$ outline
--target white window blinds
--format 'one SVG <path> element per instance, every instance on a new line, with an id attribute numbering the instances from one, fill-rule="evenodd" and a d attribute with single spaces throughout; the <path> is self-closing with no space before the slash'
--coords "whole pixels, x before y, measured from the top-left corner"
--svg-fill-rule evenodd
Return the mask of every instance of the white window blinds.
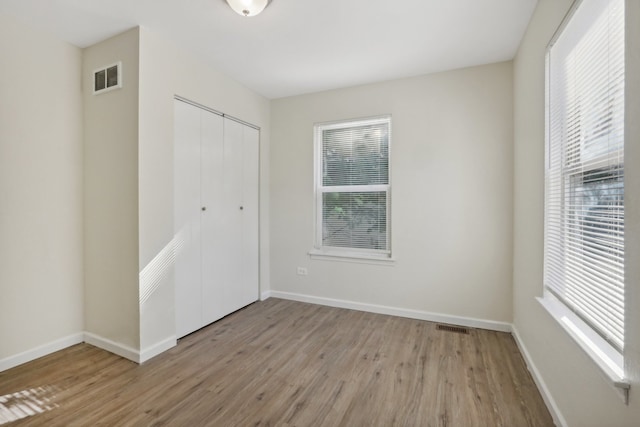
<path id="1" fill-rule="evenodd" d="M 316 163 L 316 248 L 337 248 L 369 253 L 390 254 L 389 239 L 389 159 L 390 117 L 377 118 L 329 124 L 320 124 L 315 126 Z"/>
<path id="2" fill-rule="evenodd" d="M 551 292 L 615 348 L 621 352 L 624 345 L 624 55 L 624 0 L 586 1 L 579 4 L 549 48 L 547 55 L 547 130 L 545 196 L 545 260 L 544 281 L 546 290 Z"/>

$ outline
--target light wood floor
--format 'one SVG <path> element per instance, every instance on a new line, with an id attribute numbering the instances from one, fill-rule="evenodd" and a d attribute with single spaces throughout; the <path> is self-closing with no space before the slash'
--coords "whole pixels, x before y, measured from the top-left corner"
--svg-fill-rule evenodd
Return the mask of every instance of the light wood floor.
<path id="1" fill-rule="evenodd" d="M 272 298 L 254 304 L 181 340 L 177 346 L 140 366 L 86 344 L 77 345 L 13 369 L 0 373 L 0 424 L 63 426 L 121 425 L 126 426 L 168 425 L 173 426 L 478 426 L 552 426 L 553 422 L 529 374 L 510 334 L 472 329 L 468 335 L 437 330 L 434 323 L 287 301 Z M 36 413 L 8 424 L 8 415 L 17 417 Z"/>

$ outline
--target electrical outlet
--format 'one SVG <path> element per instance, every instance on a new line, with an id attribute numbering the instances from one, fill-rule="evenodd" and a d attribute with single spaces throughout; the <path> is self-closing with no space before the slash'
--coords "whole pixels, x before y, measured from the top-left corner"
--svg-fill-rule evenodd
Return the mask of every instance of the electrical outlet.
<path id="1" fill-rule="evenodd" d="M 304 276 L 308 275 L 308 272 L 307 268 L 303 267 L 297 267 L 297 274 L 300 275 Z"/>

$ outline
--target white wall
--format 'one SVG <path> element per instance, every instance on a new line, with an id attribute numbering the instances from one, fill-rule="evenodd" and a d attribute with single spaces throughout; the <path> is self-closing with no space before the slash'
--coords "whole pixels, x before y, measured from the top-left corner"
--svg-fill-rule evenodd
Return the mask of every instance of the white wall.
<path id="1" fill-rule="evenodd" d="M 68 346 L 67 336 L 75 336 L 72 341 L 80 340 L 83 328 L 82 237 L 82 106 L 80 82 L 81 50 L 30 28 L 7 17 L 0 16 L 0 139 L 0 370 L 23 360 L 15 356 L 55 342 Z M 48 351 L 58 348 L 54 345 Z"/>
<path id="2" fill-rule="evenodd" d="M 262 293 L 269 290 L 269 162 L 270 102 L 145 29 L 134 29 L 82 50 L 27 28 L 0 15 L 0 52 L 3 56 L 0 78 L 0 221 L 2 238 L 0 242 L 0 370 L 82 340 L 84 331 L 88 341 L 135 360 L 143 360 L 175 344 L 174 288 L 173 277 L 173 98 L 175 93 L 261 127 L 261 182 L 260 281 Z M 92 70 L 122 60 L 124 88 L 99 95 L 92 95 Z"/>
<path id="3" fill-rule="evenodd" d="M 140 312 L 141 334 L 141 346 L 143 357 L 175 343 L 175 332 L 173 258 L 174 245 L 173 238 L 173 119 L 174 95 L 178 95 L 261 127 L 260 138 L 260 284 L 262 293 L 269 289 L 269 162 L 270 105 L 268 100 L 244 87 L 227 76 L 218 72 L 189 53 L 176 47 L 172 42 L 141 27 L 140 50 L 139 163 L 139 251 L 141 302 Z"/>
<path id="4" fill-rule="evenodd" d="M 584 427 L 616 427 L 640 425 L 640 300 L 640 266 L 637 261 L 640 253 L 640 180 L 635 167 L 640 163 L 638 116 L 640 112 L 637 101 L 640 97 L 640 73 L 639 43 L 640 1 L 627 0 L 627 117 L 625 164 L 626 256 L 626 303 L 627 321 L 625 354 L 627 371 L 632 383 L 630 405 L 625 406 L 618 394 L 595 366 L 534 298 L 542 294 L 543 280 L 544 151 L 544 61 L 546 45 L 570 6 L 572 0 L 540 0 L 514 62 L 514 276 L 514 324 L 520 338 L 559 412 L 558 420 L 564 419 L 569 426 Z"/>
<path id="5" fill-rule="evenodd" d="M 138 85 L 139 29 L 133 29 L 85 49 L 83 53 L 84 149 L 84 220 L 85 298 L 84 303 L 86 331 L 102 340 L 108 340 L 129 351 L 137 351 L 139 347 L 138 260 Z M 112 64 L 122 60 L 123 74 L 123 88 L 98 95 L 92 95 L 92 73 L 95 69 Z"/>
<path id="6" fill-rule="evenodd" d="M 416 311 L 420 313 L 442 313 L 446 315 L 510 323 L 512 294 L 512 117 L 512 63 L 506 62 L 406 79 L 275 100 L 272 104 L 271 178 L 271 287 L 275 294 L 287 293 Z M 392 175 L 392 234 L 393 255 L 397 260 L 394 266 L 363 264 L 309 259 L 308 252 L 313 246 L 314 227 L 313 200 L 313 124 L 320 122 L 372 116 L 392 113 L 391 171 Z M 308 276 L 296 276 L 296 266 L 308 267 Z"/>

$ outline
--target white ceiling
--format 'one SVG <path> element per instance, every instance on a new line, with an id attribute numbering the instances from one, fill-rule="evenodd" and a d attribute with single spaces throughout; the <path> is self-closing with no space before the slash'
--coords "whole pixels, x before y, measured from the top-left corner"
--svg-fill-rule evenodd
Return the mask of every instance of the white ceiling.
<path id="1" fill-rule="evenodd" d="M 223 0 L 0 0 L 0 13 L 5 13 L 80 47 L 86 47 L 137 25 L 143 26 L 174 41 L 178 45 L 200 56 L 204 61 L 268 98 L 276 98 L 502 61 L 512 59 L 538 0 L 273 0 L 263 13 L 255 17 L 247 18 L 235 14 Z"/>

